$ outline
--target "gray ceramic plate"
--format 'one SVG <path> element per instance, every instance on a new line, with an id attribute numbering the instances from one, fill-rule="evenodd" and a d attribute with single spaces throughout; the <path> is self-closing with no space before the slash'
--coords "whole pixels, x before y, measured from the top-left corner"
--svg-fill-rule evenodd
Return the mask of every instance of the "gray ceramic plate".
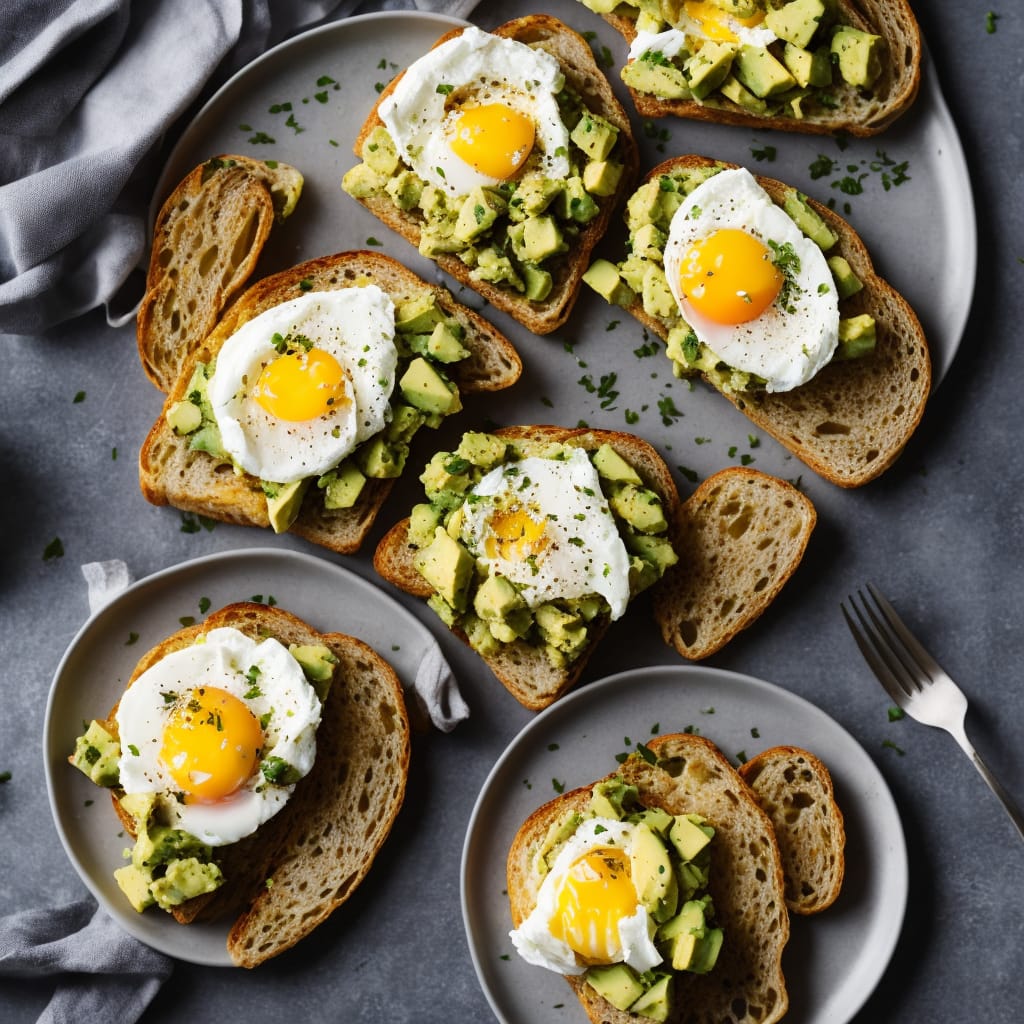
<path id="1" fill-rule="evenodd" d="M 794 918 L 791 939 L 782 960 L 791 1001 L 786 1020 L 798 1024 L 845 1024 L 863 1004 L 885 970 L 896 943 L 906 905 L 908 869 L 904 837 L 895 804 L 881 774 L 860 745 L 830 717 L 806 701 L 770 683 L 722 670 L 690 666 L 637 669 L 590 684 L 545 710 L 518 735 L 498 761 L 481 790 L 468 827 L 462 862 L 462 904 L 466 933 L 479 980 L 498 1019 L 509 1024 L 530 1020 L 577 1022 L 586 1018 L 561 976 L 527 964 L 518 957 L 507 935 L 511 926 L 505 880 L 506 855 L 516 830 L 531 812 L 562 791 L 589 784 L 615 768 L 615 756 L 656 735 L 695 727 L 733 759 L 779 744 L 799 745 L 821 755 L 830 769 L 847 831 L 846 874 L 839 900 L 827 911 L 812 918 Z"/>
<path id="2" fill-rule="evenodd" d="M 247 549 L 203 557 L 157 573 L 134 584 L 88 620 L 72 642 L 57 669 L 50 692 L 44 727 L 44 756 L 48 792 L 56 827 L 69 857 L 87 887 L 123 929 L 150 946 L 183 960 L 210 965 L 231 965 L 225 947 L 228 924 L 179 926 L 170 916 L 154 910 L 137 915 L 118 888 L 111 872 L 123 863 L 122 852 L 127 844 L 106 795 L 66 762 L 85 721 L 108 714 L 141 654 L 180 627 L 182 616 L 201 621 L 200 599 L 208 598 L 210 611 L 240 600 L 271 600 L 322 631 L 344 632 L 364 640 L 390 662 L 406 686 L 411 686 L 424 653 L 437 644 L 430 633 L 413 615 L 373 585 L 324 558 L 287 550 Z"/>

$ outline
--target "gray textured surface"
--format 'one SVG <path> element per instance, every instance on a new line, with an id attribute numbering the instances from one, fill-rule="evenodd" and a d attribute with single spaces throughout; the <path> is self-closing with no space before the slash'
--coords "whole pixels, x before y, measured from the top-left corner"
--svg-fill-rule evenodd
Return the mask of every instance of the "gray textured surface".
<path id="1" fill-rule="evenodd" d="M 803 566 L 765 618 L 711 663 L 771 680 L 813 701 L 854 734 L 883 771 L 901 811 L 911 859 L 909 909 L 893 962 L 856 1021 L 1017 1021 L 1024 992 L 1020 951 L 1024 946 L 1024 848 L 995 801 L 949 737 L 911 722 L 888 723 L 887 702 L 860 660 L 838 612 L 838 600 L 866 578 L 882 585 L 972 699 L 967 729 L 1009 789 L 1024 796 L 1024 697 L 1019 686 L 1024 585 L 1020 478 L 1024 472 L 1018 408 L 1024 373 L 1019 356 L 1024 215 L 1020 192 L 1024 26 L 1015 5 L 997 3 L 997 32 L 985 32 L 989 0 L 950 4 L 921 0 L 918 14 L 967 154 L 977 206 L 980 266 L 973 310 L 959 355 L 904 456 L 883 478 L 859 492 L 840 492 L 805 474 L 805 484 L 822 517 Z M 301 545 L 233 527 L 184 534 L 178 512 L 148 507 L 137 491 L 134 456 L 160 402 L 138 367 L 132 329 L 110 330 L 95 314 L 43 338 L 4 338 L 0 407 L 0 463 L 10 499 L 1 507 L 0 600 L 4 711 L 0 719 L 0 768 L 13 774 L 0 788 L 0 904 L 6 910 L 68 902 L 85 891 L 59 845 L 47 808 L 40 743 L 47 690 L 61 653 L 89 612 L 79 563 L 122 557 L 138 577 L 200 554 L 256 544 Z M 450 736 L 417 735 L 407 804 L 369 880 L 315 938 L 253 974 L 181 965 L 144 1018 L 148 1022 L 261 1017 L 389 1022 L 491 1019 L 469 959 L 459 911 L 459 856 L 474 798 L 494 759 L 530 717 L 452 639 L 440 637 L 474 710 L 472 719 Z M 672 663 L 674 657 L 644 623 L 643 610 L 612 630 L 587 678 L 644 663 Z M 46 984 L 6 984 L 0 996 L 4 1020 L 34 1020 L 49 996 Z M 547 380 L 576 369 L 555 358 L 541 362 L 544 344 L 536 340 L 524 347 L 527 388 L 545 394 Z M 415 491 L 401 486 L 363 554 L 344 563 L 369 579 L 371 546 Z M 509 8 L 484 3 L 477 20 L 493 26 Z M 586 414 L 597 425 L 596 405 L 564 410 L 567 423 Z M 58 535 L 65 556 L 44 562 L 41 552 Z M 483 421 L 496 407 L 469 403 L 466 417 Z M 433 628 L 428 612 L 408 601 L 408 606 Z M 778 457 L 765 441 L 763 468 Z M 928 245 L 924 224 L 906 225 Z M 598 27 L 580 8 L 577 26 Z M 700 427 L 684 420 L 688 438 Z"/>

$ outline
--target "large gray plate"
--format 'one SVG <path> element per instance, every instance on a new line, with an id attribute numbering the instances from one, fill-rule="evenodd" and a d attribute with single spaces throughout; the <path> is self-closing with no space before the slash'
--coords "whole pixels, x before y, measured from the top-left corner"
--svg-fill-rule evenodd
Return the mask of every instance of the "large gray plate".
<path id="1" fill-rule="evenodd" d="M 702 667 L 661 667 L 628 671 L 591 684 L 546 709 L 513 740 L 485 781 L 469 823 L 462 859 L 462 906 L 467 937 L 479 980 L 498 1019 L 508 1024 L 529 1020 L 580 1022 L 586 1017 L 560 975 L 526 964 L 516 954 L 507 934 L 511 926 L 505 876 L 506 857 L 516 830 L 531 812 L 561 791 L 587 785 L 615 768 L 614 756 L 657 733 L 679 732 L 693 726 L 733 758 L 780 744 L 797 745 L 821 755 L 829 765 L 847 831 L 846 872 L 842 893 L 831 909 L 810 919 L 795 917 L 783 962 L 791 1003 L 786 1019 L 796 1024 L 844 1024 L 859 1010 L 886 968 L 898 937 L 907 899 L 908 869 L 904 835 L 892 796 L 874 763 L 851 735 L 819 709 L 776 685 L 734 673 Z"/>
<path id="2" fill-rule="evenodd" d="M 97 900 L 125 930 L 147 944 L 179 959 L 209 965 L 231 965 L 225 947 L 228 923 L 181 927 L 168 915 L 156 910 L 137 915 L 118 888 L 111 872 L 122 863 L 126 841 L 105 793 L 66 762 L 85 721 L 106 716 L 118 699 L 140 655 L 180 627 L 183 615 L 202 620 L 198 601 L 208 597 L 211 611 L 240 600 L 270 599 L 323 632 L 336 631 L 360 637 L 391 663 L 407 688 L 413 684 L 420 661 L 436 643 L 428 630 L 409 612 L 377 588 L 346 569 L 316 556 L 286 550 L 245 549 L 203 557 L 163 571 L 137 582 L 89 619 L 77 634 L 57 668 L 49 696 L 44 727 L 44 756 L 47 785 L 54 822 L 71 862 Z"/>

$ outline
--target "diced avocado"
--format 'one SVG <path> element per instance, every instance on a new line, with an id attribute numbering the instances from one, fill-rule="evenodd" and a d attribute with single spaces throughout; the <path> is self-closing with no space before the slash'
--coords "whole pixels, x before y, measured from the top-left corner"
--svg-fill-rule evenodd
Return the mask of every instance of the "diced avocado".
<path id="1" fill-rule="evenodd" d="M 524 606 L 524 599 L 506 577 L 490 575 L 479 585 L 474 596 L 473 605 L 475 613 L 486 621 L 504 620 L 512 611 Z"/>
<path id="2" fill-rule="evenodd" d="M 764 24 L 779 38 L 797 47 L 807 48 L 826 11 L 824 0 L 791 0 L 781 7 L 773 8 L 769 7 L 765 15 Z"/>
<path id="3" fill-rule="evenodd" d="M 843 256 L 835 255 L 827 258 L 827 263 L 831 271 L 837 290 L 838 298 L 842 300 L 858 292 L 863 288 L 863 284 L 852 269 L 848 261 Z"/>
<path id="4" fill-rule="evenodd" d="M 582 276 L 582 280 L 590 287 L 603 297 L 607 302 L 625 307 L 631 304 L 635 298 L 635 294 L 631 288 L 623 282 L 615 265 L 606 259 L 595 259 Z"/>
<path id="5" fill-rule="evenodd" d="M 165 910 L 181 904 L 194 897 L 214 891 L 224 882 L 223 873 L 215 863 L 202 861 L 196 858 L 185 858 L 169 863 L 165 874 L 150 885 L 150 891 L 157 904 Z"/>
<path id="6" fill-rule="evenodd" d="M 653 262 L 644 257 L 631 253 L 618 266 L 619 275 L 624 283 L 634 295 L 638 293 L 642 294 L 644 278 L 648 268 Z"/>
<path id="7" fill-rule="evenodd" d="M 592 11 L 599 14 L 603 14 L 612 13 L 622 0 L 582 0 L 585 6 Z"/>
<path id="8" fill-rule="evenodd" d="M 443 321 L 436 324 L 428 339 L 426 349 L 429 356 L 437 361 L 445 363 L 453 363 L 469 357 L 470 351 L 462 345 L 460 337 L 453 328 L 451 323 Z"/>
<path id="9" fill-rule="evenodd" d="M 706 928 L 703 936 L 698 940 L 692 953 L 688 970 L 693 973 L 701 974 L 708 973 L 715 965 L 724 940 L 724 934 L 722 928 Z"/>
<path id="10" fill-rule="evenodd" d="M 591 160 L 584 166 L 582 178 L 584 187 L 588 193 L 603 197 L 614 195 L 622 176 L 625 167 L 620 163 L 608 160 L 596 161 Z"/>
<path id="11" fill-rule="evenodd" d="M 586 981 L 596 992 L 617 1009 L 626 1010 L 644 994 L 644 988 L 631 968 L 626 963 L 618 963 L 607 967 L 592 967 L 586 973 Z"/>
<path id="12" fill-rule="evenodd" d="M 678 562 L 679 558 L 669 539 L 659 536 L 636 533 L 628 535 L 625 539 L 627 549 L 632 553 L 640 556 L 646 562 L 654 566 L 661 575 Z"/>
<path id="13" fill-rule="evenodd" d="M 766 101 L 756 96 L 745 87 L 734 75 L 730 74 L 724 79 L 719 88 L 722 95 L 744 109 L 752 113 L 763 115 L 768 109 Z"/>
<path id="14" fill-rule="evenodd" d="M 138 833 L 146 830 L 151 815 L 156 803 L 156 793 L 133 793 L 120 796 L 119 803 L 121 807 L 135 822 L 134 832 Z"/>
<path id="15" fill-rule="evenodd" d="M 835 358 L 846 359 L 857 358 L 872 352 L 876 345 L 876 326 L 874 318 L 868 314 L 861 314 L 854 317 L 840 319 L 838 328 L 839 342 Z"/>
<path id="16" fill-rule="evenodd" d="M 493 638 L 504 643 L 510 643 L 518 639 L 525 638 L 533 626 L 533 617 L 529 608 L 524 605 L 522 607 L 511 610 L 504 619 L 484 620 L 487 624 Z"/>
<path id="17" fill-rule="evenodd" d="M 525 297 L 531 301 L 542 302 L 549 296 L 553 287 L 553 279 L 551 273 L 531 262 L 522 262 L 521 270 L 525 291 Z"/>
<path id="18" fill-rule="evenodd" d="M 464 458 L 474 465 L 487 470 L 501 462 L 507 454 L 508 444 L 504 439 L 488 433 L 469 431 L 464 434 L 457 449 L 457 454 Z"/>
<path id="19" fill-rule="evenodd" d="M 445 492 L 451 492 L 457 495 L 463 494 L 470 485 L 470 478 L 465 474 L 471 465 L 469 460 L 449 452 L 438 452 L 433 455 L 420 476 L 420 480 L 424 485 L 426 493 L 431 499 Z"/>
<path id="20" fill-rule="evenodd" d="M 737 48 L 731 43 L 706 41 L 698 51 L 689 58 L 686 64 L 687 84 L 695 99 L 702 100 L 720 85 L 732 68 L 737 54 Z"/>
<path id="21" fill-rule="evenodd" d="M 466 633 L 468 641 L 473 650 L 486 657 L 498 650 L 499 642 L 493 635 L 488 624 L 473 613 L 467 613 L 462 617 L 460 624 Z"/>
<path id="22" fill-rule="evenodd" d="M 206 422 L 202 427 L 190 435 L 189 449 L 195 451 L 204 451 L 215 457 L 222 458 L 226 457 L 219 429 L 215 422 Z"/>
<path id="23" fill-rule="evenodd" d="M 324 491 L 324 507 L 331 510 L 354 507 L 366 483 L 366 477 L 353 460 L 347 459 L 333 470 L 321 476 L 317 482 L 317 486 Z"/>
<path id="24" fill-rule="evenodd" d="M 672 969 L 680 971 L 690 969 L 697 946 L 705 931 L 705 904 L 703 900 L 690 900 L 685 903 L 678 914 L 670 920 L 658 931 L 658 936 L 669 946 Z"/>
<path id="25" fill-rule="evenodd" d="M 627 200 L 627 225 L 632 235 L 643 225 L 654 222 L 659 212 L 659 199 L 660 187 L 658 181 L 649 181 L 640 186 Z"/>
<path id="26" fill-rule="evenodd" d="M 661 187 L 658 198 L 658 215 L 656 223 L 664 226 L 666 233 L 675 214 L 683 202 L 684 194 L 676 189 L 669 190 Z"/>
<path id="27" fill-rule="evenodd" d="M 386 185 L 388 178 L 365 163 L 359 163 L 346 172 L 342 180 L 342 189 L 356 199 L 365 198 L 373 195 L 379 191 Z"/>
<path id="28" fill-rule="evenodd" d="M 677 815 L 668 837 L 684 861 L 691 861 L 709 844 L 714 833 L 710 826 L 703 826 L 701 819 L 693 820 L 698 816 L 692 815 Z"/>
<path id="29" fill-rule="evenodd" d="M 788 189 L 785 194 L 783 206 L 784 210 L 805 235 L 817 244 L 826 253 L 837 242 L 837 236 L 814 209 L 809 204 L 805 195 L 795 189 Z"/>
<path id="30" fill-rule="evenodd" d="M 586 622 L 590 622 L 603 612 L 607 610 L 607 604 L 601 595 L 587 595 L 574 599 L 570 602 L 573 608 Z"/>
<path id="31" fill-rule="evenodd" d="M 832 54 L 836 57 L 840 74 L 844 81 L 851 85 L 862 88 L 870 88 L 881 73 L 882 65 L 883 40 L 880 36 L 847 26 L 840 26 L 832 36 L 830 47 Z"/>
<path id="32" fill-rule="evenodd" d="M 136 842 L 131 852 L 132 863 L 139 868 L 153 868 L 181 857 L 208 856 L 209 848 L 196 837 L 185 831 L 166 826 L 156 825 L 140 831 L 136 838 Z"/>
<path id="33" fill-rule="evenodd" d="M 427 605 L 440 619 L 446 626 L 450 628 L 455 624 L 457 616 L 455 609 L 450 606 L 437 592 L 431 594 L 427 601 Z"/>
<path id="34" fill-rule="evenodd" d="M 419 205 L 424 184 L 423 180 L 411 170 L 403 169 L 389 178 L 385 186 L 385 191 L 394 203 L 404 211 L 408 211 Z"/>
<path id="35" fill-rule="evenodd" d="M 638 799 L 638 791 L 636 787 L 617 777 L 595 783 L 592 789 L 589 808 L 595 816 L 621 820 Z"/>
<path id="36" fill-rule="evenodd" d="M 551 823 L 542 841 L 535 851 L 531 861 L 533 869 L 539 875 L 545 875 L 550 868 L 552 861 L 548 856 L 557 847 L 573 835 L 583 820 L 583 816 L 577 811 L 570 811 L 561 819 Z"/>
<path id="37" fill-rule="evenodd" d="M 189 434 L 198 429 L 202 422 L 202 414 L 198 405 L 187 399 L 171 404 L 166 413 L 166 419 L 168 424 L 176 434 L 181 435 Z"/>
<path id="38" fill-rule="evenodd" d="M 585 111 L 570 134 L 570 138 L 591 160 L 602 161 L 606 159 L 616 143 L 619 129 L 601 116 Z"/>
<path id="39" fill-rule="evenodd" d="M 428 503 L 418 503 L 411 509 L 408 533 L 409 542 L 416 547 L 424 547 L 430 544 L 433 539 L 435 531 L 440 524 L 441 514 L 439 509 Z"/>
<path id="40" fill-rule="evenodd" d="M 610 481 L 617 481 L 631 483 L 641 487 L 643 481 L 631 464 L 625 459 L 608 443 L 603 443 L 591 456 L 591 461 L 597 470 L 600 476 Z"/>
<path id="41" fill-rule="evenodd" d="M 447 415 L 458 411 L 462 408 L 458 389 L 455 385 L 446 381 L 434 367 L 424 358 L 418 357 L 412 360 L 399 382 L 399 388 L 405 400 L 411 405 L 429 414 L 434 413 Z"/>
<path id="42" fill-rule="evenodd" d="M 474 570 L 475 561 L 463 545 L 450 537 L 443 528 L 438 527 L 430 544 L 418 552 L 414 560 L 415 568 L 449 605 L 457 611 L 464 611 L 467 604 L 468 589 Z"/>
<path id="43" fill-rule="evenodd" d="M 793 87 L 796 83 L 793 77 L 781 63 L 764 47 L 741 45 L 732 68 L 736 78 L 752 93 L 761 99 L 779 94 Z"/>
<path id="44" fill-rule="evenodd" d="M 564 185 L 561 180 L 545 178 L 538 175 L 531 175 L 522 179 L 518 184 L 511 200 L 511 207 L 519 210 L 525 216 L 531 216 L 544 212 L 554 199 L 563 191 Z"/>
<path id="45" fill-rule="evenodd" d="M 523 240 L 526 259 L 538 263 L 549 257 L 566 250 L 561 231 L 554 217 L 547 213 L 527 218 L 523 226 Z"/>
<path id="46" fill-rule="evenodd" d="M 118 886 L 127 898 L 134 909 L 140 913 L 155 903 L 155 899 L 150 891 L 150 886 L 152 879 L 150 872 L 130 864 L 114 870 L 113 874 Z"/>
<path id="47" fill-rule="evenodd" d="M 461 206 L 454 230 L 455 237 L 465 242 L 473 242 L 490 229 L 499 216 L 507 210 L 507 201 L 496 189 L 479 186 L 475 186 L 471 191 Z"/>
<path id="48" fill-rule="evenodd" d="M 677 865 L 677 876 L 679 887 L 680 899 L 684 901 L 691 899 L 695 893 L 707 884 L 707 872 L 699 865 L 694 862 L 682 862 Z"/>
<path id="49" fill-rule="evenodd" d="M 628 1012 L 639 1015 L 656 1022 L 662 1022 L 667 1021 L 672 1013 L 674 1002 L 674 991 L 672 985 L 672 976 L 668 974 L 661 974 L 650 988 L 649 988 L 628 1008 Z"/>
<path id="50" fill-rule="evenodd" d="M 399 160 L 395 146 L 386 128 L 379 124 L 372 130 L 364 141 L 360 154 L 363 160 L 369 167 L 383 175 L 390 176 L 396 171 L 399 165 Z"/>
<path id="51" fill-rule="evenodd" d="M 631 237 L 632 254 L 661 263 L 667 238 L 666 234 L 653 223 L 649 223 L 640 227 Z"/>
<path id="52" fill-rule="evenodd" d="M 783 63 L 801 87 L 811 86 L 821 88 L 829 86 L 832 80 L 831 63 L 828 47 L 822 47 L 812 51 L 787 43 L 783 50 Z"/>
<path id="53" fill-rule="evenodd" d="M 660 498 L 655 491 L 630 483 L 624 483 L 616 486 L 609 498 L 609 505 L 614 512 L 641 533 L 651 534 L 662 533 L 668 528 Z"/>
<path id="54" fill-rule="evenodd" d="M 625 84 L 636 91 L 650 94 L 667 99 L 688 99 L 692 94 L 684 72 L 673 64 L 642 59 L 627 62 L 619 74 Z"/>
<path id="55" fill-rule="evenodd" d="M 662 808 L 658 807 L 648 807 L 630 816 L 630 820 L 636 823 L 642 822 L 648 826 L 651 830 L 659 835 L 663 840 L 667 839 L 668 832 L 674 821 L 674 817 Z"/>
<path id="56" fill-rule="evenodd" d="M 534 611 L 534 618 L 543 640 L 551 648 L 565 655 L 568 660 L 572 660 L 583 648 L 587 641 L 587 625 L 578 614 L 564 610 L 551 603 L 546 603 L 538 606 Z"/>
<path id="57" fill-rule="evenodd" d="M 288 648 L 289 652 L 300 665 L 307 679 L 314 684 L 320 684 L 329 683 L 333 678 L 335 667 L 340 661 L 325 644 L 290 644 Z M 322 696 L 320 688 L 314 685 L 318 695 L 323 699 L 326 695 L 326 686 Z"/>
<path id="58" fill-rule="evenodd" d="M 710 0 L 712 5 L 737 18 L 748 18 L 753 16 L 765 7 L 763 0 Z"/>
<path id="59" fill-rule="evenodd" d="M 638 823 L 633 830 L 630 852 L 631 875 L 639 901 L 657 922 L 666 921 L 676 913 L 678 898 L 677 882 L 665 843 L 646 823 Z"/>
<path id="60" fill-rule="evenodd" d="M 284 484 L 267 481 L 260 481 L 267 501 L 267 510 L 270 523 L 275 533 L 282 533 L 287 531 L 298 516 L 306 492 L 313 478 L 309 477 L 300 480 Z"/>
<path id="61" fill-rule="evenodd" d="M 382 435 L 378 434 L 359 448 L 356 455 L 358 466 L 366 477 L 377 479 L 394 479 L 401 475 L 408 452 L 408 446 L 401 442 L 390 442 Z"/>
<path id="62" fill-rule="evenodd" d="M 509 286 L 519 291 L 524 290 L 525 286 L 520 276 L 508 256 L 491 247 L 480 249 L 477 255 L 477 264 L 470 276 L 475 280 L 487 281 L 498 284 L 507 282 Z"/>
<path id="63" fill-rule="evenodd" d="M 106 787 L 117 785 L 119 780 L 118 763 L 121 752 L 120 742 L 97 720 L 93 720 L 89 724 L 84 734 L 76 739 L 75 750 L 69 758 L 70 763 L 87 775 L 94 784 Z"/>
<path id="64" fill-rule="evenodd" d="M 436 302 L 434 294 L 428 291 L 419 294 L 414 298 L 398 305 L 395 315 L 395 328 L 398 332 L 408 334 L 430 334 L 438 323 L 444 322 L 445 315 Z"/>
<path id="65" fill-rule="evenodd" d="M 665 274 L 661 267 L 650 262 L 644 272 L 641 295 L 644 310 L 650 316 L 662 318 L 671 318 L 679 315 L 678 307 L 669 287 Z"/>
<path id="66" fill-rule="evenodd" d="M 576 174 L 566 179 L 564 190 L 556 198 L 555 209 L 559 217 L 565 220 L 571 220 L 579 224 L 589 223 L 600 212 L 600 208 L 591 195 L 587 192 L 581 177 Z"/>

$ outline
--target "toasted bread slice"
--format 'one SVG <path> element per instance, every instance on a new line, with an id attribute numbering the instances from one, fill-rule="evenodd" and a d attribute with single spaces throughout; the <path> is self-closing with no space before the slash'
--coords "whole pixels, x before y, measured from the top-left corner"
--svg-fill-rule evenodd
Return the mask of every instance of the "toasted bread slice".
<path id="1" fill-rule="evenodd" d="M 317 732 L 317 754 L 313 769 L 296 787 L 284 808 L 249 837 L 216 851 L 226 881 L 218 890 L 177 907 L 174 915 L 183 925 L 195 920 L 234 919 L 227 945 L 233 962 L 250 968 L 286 950 L 308 934 L 350 896 L 369 871 L 376 854 L 389 833 L 403 801 L 409 762 L 409 724 L 401 685 L 392 668 L 364 642 L 340 633 L 321 634 L 281 608 L 243 602 L 212 612 L 205 621 L 174 633 L 144 655 L 129 678 L 129 686 L 142 672 L 172 652 L 191 645 L 203 632 L 229 625 L 258 640 L 271 635 L 284 644 L 325 644 L 339 660 Z M 132 831 L 133 820 L 124 813 L 114 793 L 113 804 L 127 830 Z"/>
<path id="2" fill-rule="evenodd" d="M 145 293 L 137 315 L 137 341 L 143 369 L 152 382 L 165 393 L 170 391 L 184 364 L 213 327 L 222 312 L 251 276 L 275 220 L 282 220 L 292 212 L 302 191 L 304 177 L 292 166 L 274 161 L 265 162 L 238 155 L 217 156 L 192 170 L 166 199 L 156 219 Z"/>
<path id="3" fill-rule="evenodd" d="M 923 416 L 931 384 L 931 362 L 927 341 L 917 316 L 904 298 L 877 274 L 864 243 L 845 219 L 809 197 L 807 202 L 839 239 L 827 254 L 845 257 L 864 288 L 840 303 L 841 316 L 852 317 L 866 312 L 875 319 L 877 343 L 873 353 L 858 358 L 832 361 L 807 383 L 789 392 L 721 392 L 758 427 L 768 433 L 822 477 L 844 488 L 858 487 L 878 477 L 896 461 Z M 732 167 L 737 166 L 694 154 L 665 160 L 647 175 L 647 182 L 678 170 L 707 166 Z M 638 297 L 627 310 L 646 327 L 666 340 L 670 326 L 665 320 L 646 314 Z M 755 176 L 758 183 L 779 206 L 792 187 L 774 179 Z"/>
<path id="4" fill-rule="evenodd" d="M 428 284 L 389 257 L 379 253 L 358 250 L 315 259 L 260 280 L 241 296 L 185 363 L 161 413 L 142 446 L 139 459 L 141 491 L 148 501 L 158 505 L 169 504 L 185 511 L 241 525 L 268 527 L 267 503 L 258 479 L 247 474 L 238 474 L 205 452 L 190 450 L 188 437 L 179 436 L 169 425 L 165 413 L 176 402 L 184 399 L 196 362 L 208 362 L 241 324 L 275 305 L 295 297 L 302 289 L 321 291 L 375 282 L 398 304 L 428 290 L 445 314 L 456 319 L 465 328 L 464 344 L 471 356 L 451 366 L 452 376 L 464 393 L 498 390 L 514 384 L 521 371 L 521 360 L 509 341 L 478 314 L 459 303 L 441 286 Z M 326 510 L 317 488 L 310 488 L 300 512 L 290 531 L 341 554 L 357 551 L 393 484 L 392 479 L 368 479 L 356 504 L 350 509 Z"/>
<path id="5" fill-rule="evenodd" d="M 652 445 L 633 435 L 614 431 L 550 426 L 515 426 L 494 431 L 497 436 L 535 441 L 539 449 L 555 441 L 594 450 L 607 442 L 637 470 L 645 486 L 659 493 L 669 526 L 669 537 L 681 561 L 654 586 L 656 615 L 667 643 L 673 644 L 685 658 L 697 659 L 711 654 L 762 613 L 797 566 L 815 520 L 813 505 L 790 485 L 753 470 L 735 467 L 719 472 L 683 504 L 669 470 Z M 542 649 L 521 640 L 502 645 L 498 652 L 485 658 L 489 668 L 520 703 L 534 711 L 547 707 L 576 683 L 610 623 L 605 617 L 588 624 L 589 641 L 583 653 L 566 668 L 552 667 Z M 396 524 L 379 542 L 373 564 L 379 574 L 401 589 L 416 596 L 429 597 L 433 590 L 414 566 L 416 548 L 409 543 L 409 518 Z M 467 643 L 466 635 L 457 628 L 452 631 Z M 691 561 L 696 570 L 692 580 L 688 576 Z"/>
<path id="6" fill-rule="evenodd" d="M 835 0 L 836 16 L 839 23 L 881 36 L 884 46 L 881 74 L 868 91 L 847 84 L 836 74 L 830 92 L 834 106 L 815 105 L 800 117 L 758 114 L 715 92 L 703 101 L 695 99 L 666 99 L 628 87 L 638 114 L 645 118 L 675 116 L 701 121 L 815 134 L 845 133 L 862 137 L 875 135 L 886 128 L 912 105 L 919 91 L 922 42 L 919 26 L 907 0 Z M 635 19 L 622 15 L 621 6 L 603 17 L 632 44 L 637 34 Z"/>
<path id="7" fill-rule="evenodd" d="M 809 751 L 789 746 L 780 746 L 763 751 L 740 767 L 738 772 L 752 789 L 760 805 L 772 821 L 782 857 L 787 907 L 793 912 L 804 915 L 815 914 L 831 906 L 839 894 L 845 872 L 845 833 L 843 816 L 835 801 L 832 779 L 825 765 Z"/>
<path id="8" fill-rule="evenodd" d="M 698 661 L 716 652 L 763 613 L 799 565 L 816 522 L 816 511 L 809 499 L 788 482 L 748 468 L 732 467 L 708 477 L 682 506 L 680 521 L 673 540 L 680 562 L 667 572 L 654 591 L 654 614 L 665 641 L 686 658 Z"/>
<path id="9" fill-rule="evenodd" d="M 656 737 L 647 745 L 657 759 L 654 765 L 638 756 L 631 757 L 614 773 L 638 788 L 640 802 L 649 807 L 660 807 L 672 814 L 699 813 L 714 827 L 709 884 L 717 921 L 726 935 L 716 966 L 707 975 L 679 974 L 676 981 L 676 1010 L 670 1021 L 729 1021 L 735 1024 L 771 1024 L 783 1016 L 789 1004 L 781 962 L 791 927 L 784 900 L 782 864 L 772 824 L 744 782 L 711 740 L 691 734 L 674 734 Z M 571 810 L 586 810 L 591 792 L 589 787 L 561 795 L 532 814 L 516 833 L 507 860 L 507 886 L 513 925 L 517 928 L 535 906 L 541 880 L 532 869 L 533 854 L 551 826 Z M 566 978 L 594 1024 L 631 1024 L 644 1019 L 613 1007 L 579 976 Z"/>
<path id="10" fill-rule="evenodd" d="M 578 295 L 582 274 L 588 265 L 590 253 L 607 228 L 614 209 L 631 188 L 638 172 L 639 160 L 628 117 L 594 59 L 590 45 L 574 31 L 550 15 L 538 14 L 513 20 L 494 29 L 493 33 L 546 51 L 558 59 L 568 84 L 580 95 L 588 108 L 619 128 L 624 172 L 613 194 L 599 199 L 600 213 L 583 228 L 568 253 L 550 268 L 554 279 L 551 293 L 542 301 L 533 301 L 513 290 L 471 277 L 471 268 L 456 255 L 441 254 L 434 258 L 440 267 L 457 280 L 481 294 L 492 306 L 507 313 L 538 335 L 550 333 L 566 321 Z M 386 195 L 377 194 L 358 199 L 370 212 L 416 247 L 420 245 L 421 231 L 425 221 L 419 209 L 403 211 Z M 402 75 L 397 76 L 384 91 L 357 136 L 353 151 L 360 157 L 368 134 L 383 124 L 378 114 L 379 102 L 392 92 Z M 459 28 L 441 37 L 435 46 L 463 32 Z"/>

